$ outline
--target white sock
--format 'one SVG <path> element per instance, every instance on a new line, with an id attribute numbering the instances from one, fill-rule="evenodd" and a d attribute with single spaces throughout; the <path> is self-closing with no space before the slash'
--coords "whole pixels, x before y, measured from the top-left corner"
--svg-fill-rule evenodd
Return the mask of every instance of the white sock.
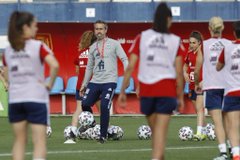
<path id="1" fill-rule="evenodd" d="M 233 147 L 232 150 L 233 156 L 239 156 L 240 154 L 240 149 L 237 145 L 236 147 Z"/>
<path id="2" fill-rule="evenodd" d="M 206 135 L 206 127 L 202 127 L 202 134 Z"/>
<path id="3" fill-rule="evenodd" d="M 227 146 L 228 148 L 232 148 L 229 140 L 225 141 L 227 142 Z"/>
<path id="4" fill-rule="evenodd" d="M 222 143 L 224 144 L 219 144 L 218 146 L 220 153 L 227 153 L 227 150 L 226 143 Z"/>
<path id="5" fill-rule="evenodd" d="M 204 127 L 200 126 L 197 126 L 197 134 L 202 134 L 202 128 Z"/>
<path id="6" fill-rule="evenodd" d="M 76 126 L 72 126 L 71 129 L 75 136 L 77 135 L 77 127 Z"/>

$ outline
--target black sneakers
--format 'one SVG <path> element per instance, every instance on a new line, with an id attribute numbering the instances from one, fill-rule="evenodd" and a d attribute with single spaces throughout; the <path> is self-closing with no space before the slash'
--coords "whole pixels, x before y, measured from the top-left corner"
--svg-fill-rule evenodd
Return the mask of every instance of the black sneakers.
<path id="1" fill-rule="evenodd" d="M 99 137 L 101 138 L 97 140 L 98 142 L 98 143 L 102 144 L 106 142 L 106 138 L 102 137 Z"/>

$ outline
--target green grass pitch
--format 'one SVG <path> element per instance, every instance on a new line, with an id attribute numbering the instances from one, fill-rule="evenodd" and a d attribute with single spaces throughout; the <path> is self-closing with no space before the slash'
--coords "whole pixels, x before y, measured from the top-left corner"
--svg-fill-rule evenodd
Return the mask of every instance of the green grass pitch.
<path id="1" fill-rule="evenodd" d="M 99 144 L 94 140 L 78 140 L 76 144 L 63 144 L 64 140 L 63 131 L 66 126 L 70 124 L 71 117 L 52 117 L 51 122 L 53 131 L 52 135 L 48 140 L 48 152 L 47 159 L 50 160 L 151 160 L 151 140 L 139 140 L 136 133 L 139 126 L 148 123 L 146 123 L 145 117 L 141 116 L 138 117 L 111 117 L 111 125 L 119 125 L 124 131 L 124 136 L 122 140 L 118 141 L 108 141 L 104 144 Z M 178 130 L 183 126 L 189 126 L 196 130 L 196 117 L 177 116 L 173 116 L 171 120 L 170 127 L 168 133 L 168 139 L 165 157 L 166 160 L 209 160 L 218 155 L 217 142 L 207 140 L 199 142 L 191 141 L 181 141 L 178 137 Z M 11 160 L 11 150 L 13 139 L 12 130 L 7 118 L 0 118 L 0 160 Z M 26 151 L 26 159 L 31 160 L 32 156 L 31 151 L 32 151 L 31 138 L 29 138 L 28 145 Z M 208 118 L 206 118 L 208 122 L 212 121 Z M 97 122 L 99 122 L 99 117 L 97 117 Z"/>

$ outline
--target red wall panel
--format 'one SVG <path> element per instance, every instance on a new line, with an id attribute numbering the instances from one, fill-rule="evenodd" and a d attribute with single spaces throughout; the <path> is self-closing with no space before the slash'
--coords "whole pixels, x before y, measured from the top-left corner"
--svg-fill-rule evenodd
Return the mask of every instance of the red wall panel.
<path id="1" fill-rule="evenodd" d="M 51 41 L 55 55 L 60 63 L 60 67 L 59 76 L 63 77 L 66 88 L 67 79 L 72 76 L 75 76 L 75 68 L 73 62 L 74 59 L 78 54 L 77 48 L 80 36 L 84 31 L 93 29 L 93 23 L 39 23 L 39 35 L 44 34 L 49 34 L 51 37 L 50 41 Z M 153 25 L 150 23 L 109 23 L 108 36 L 112 38 L 120 41 L 125 51 L 127 52 L 134 38 L 138 34 L 142 31 L 151 27 Z M 209 38 L 210 36 L 208 28 L 208 23 L 206 22 L 193 23 L 193 22 L 181 22 L 172 24 L 171 31 L 178 35 L 183 39 L 187 39 L 192 30 L 196 30 L 200 31 L 205 39 Z M 139 113 L 139 103 L 134 101 L 137 99 L 130 96 L 130 102 L 132 107 L 125 109 L 119 109 L 114 100 L 115 107 L 114 109 L 115 113 Z M 234 39 L 232 32 L 232 22 L 225 22 L 225 29 L 223 33 L 223 37 L 230 39 Z M 76 104 L 74 98 L 67 98 L 67 113 L 72 113 L 75 109 Z M 56 98 L 52 98 L 51 103 L 51 107 L 58 107 L 54 109 L 51 109 L 52 113 L 58 113 L 61 106 L 61 101 L 56 102 Z M 118 63 L 119 75 L 123 75 L 123 67 L 121 63 Z M 137 74 L 137 69 L 133 74 L 134 79 L 136 80 Z M 45 75 L 48 76 L 48 70 Z M 188 114 L 188 111 L 184 112 Z"/>

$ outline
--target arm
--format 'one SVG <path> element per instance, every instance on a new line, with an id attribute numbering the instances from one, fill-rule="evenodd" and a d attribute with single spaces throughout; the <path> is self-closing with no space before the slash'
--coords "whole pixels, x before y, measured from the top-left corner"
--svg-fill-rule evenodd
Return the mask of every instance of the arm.
<path id="1" fill-rule="evenodd" d="M 7 72 L 7 67 L 3 67 L 6 68 L 2 70 L 0 67 L 0 82 L 1 80 L 3 84 L 6 91 L 8 90 L 8 84 L 7 79 L 7 75 L 5 75 L 5 72 Z M 5 70 L 5 71 L 4 72 L 4 70 Z M 5 79 L 5 77 L 6 77 L 6 78 Z"/>
<path id="2" fill-rule="evenodd" d="M 118 98 L 118 101 L 121 106 L 125 106 L 126 104 L 126 97 L 125 90 L 127 87 L 128 86 L 131 75 L 134 69 L 138 59 L 138 56 L 135 54 L 131 54 L 130 59 L 130 61 L 125 71 L 124 76 L 124 77 L 121 89 L 120 94 Z"/>
<path id="3" fill-rule="evenodd" d="M 195 88 L 196 92 L 199 92 L 197 93 L 201 92 L 201 88 L 199 88 L 199 85 L 200 81 L 199 83 L 201 69 L 203 62 L 203 54 L 201 50 L 198 50 L 196 59 L 196 63 L 194 73 Z"/>
<path id="4" fill-rule="evenodd" d="M 184 62 L 183 71 L 184 78 L 186 82 L 190 82 L 189 75 L 187 72 L 188 68 L 188 65 L 185 63 Z"/>
<path id="5" fill-rule="evenodd" d="M 49 81 L 46 85 L 47 89 L 50 90 L 51 90 L 52 86 L 53 87 L 55 79 L 56 79 L 59 68 L 59 64 L 57 60 L 53 55 L 49 54 L 45 57 L 44 61 L 49 65 L 50 71 L 50 77 L 49 75 L 50 79 Z"/>
<path id="6" fill-rule="evenodd" d="M 123 64 L 124 68 L 125 71 L 127 67 L 129 62 L 128 61 L 128 57 L 127 57 L 125 52 L 122 47 L 120 43 L 118 43 L 116 49 L 116 51 L 117 55 Z"/>
<path id="7" fill-rule="evenodd" d="M 182 56 L 177 56 L 175 62 L 176 77 L 177 89 L 177 98 L 180 106 L 183 107 L 184 105 L 184 101 L 183 98 L 184 100 L 183 96 L 184 98 L 183 89 L 183 78 L 182 74 L 183 76 L 182 63 Z"/>
<path id="8" fill-rule="evenodd" d="M 75 68 L 76 74 L 79 74 L 80 67 L 77 65 L 75 65 Z"/>
<path id="9" fill-rule="evenodd" d="M 224 52 L 224 48 L 220 55 L 216 66 L 216 70 L 218 71 L 222 70 L 222 69 L 225 65 L 225 61 Z"/>
<path id="10" fill-rule="evenodd" d="M 95 64 L 94 59 L 93 52 L 92 48 L 90 48 L 88 58 L 87 66 L 85 72 L 84 77 L 81 88 L 80 87 L 79 95 L 82 96 L 83 96 L 83 95 L 90 80 L 92 76 L 93 72 L 94 64 Z"/>

